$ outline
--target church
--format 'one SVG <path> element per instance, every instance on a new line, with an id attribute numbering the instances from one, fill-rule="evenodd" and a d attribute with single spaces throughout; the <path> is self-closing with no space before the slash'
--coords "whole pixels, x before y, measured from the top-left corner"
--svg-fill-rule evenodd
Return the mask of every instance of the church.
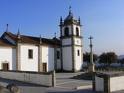
<path id="1" fill-rule="evenodd" d="M 54 37 L 51 39 L 46 38 L 42 38 L 40 35 L 39 37 L 24 35 L 20 34 L 19 30 L 16 34 L 8 31 L 8 24 L 6 31 L 1 35 L 0 40 L 0 69 L 3 70 L 8 70 L 27 71 L 45 72 L 54 71 L 52 70 L 65 71 L 69 71 L 74 72 L 79 71 L 82 69 L 83 59 L 82 37 L 81 32 L 81 26 L 80 17 L 78 20 L 74 18 L 73 14 L 71 10 L 69 10 L 69 13 L 66 18 L 63 19 L 61 16 L 60 20 L 60 24 L 59 22 L 60 30 L 60 38 Z"/>

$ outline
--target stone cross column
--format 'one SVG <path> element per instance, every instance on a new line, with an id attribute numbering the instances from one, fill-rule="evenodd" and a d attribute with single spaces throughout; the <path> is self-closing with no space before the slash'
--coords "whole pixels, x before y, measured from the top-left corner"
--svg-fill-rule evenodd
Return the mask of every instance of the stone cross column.
<path id="1" fill-rule="evenodd" d="M 90 63 L 88 68 L 89 72 L 95 72 L 95 66 L 93 62 L 93 53 L 92 48 L 93 46 L 92 41 L 93 37 L 91 35 L 88 39 L 90 40 L 90 46 L 89 44 L 90 48 Z"/>

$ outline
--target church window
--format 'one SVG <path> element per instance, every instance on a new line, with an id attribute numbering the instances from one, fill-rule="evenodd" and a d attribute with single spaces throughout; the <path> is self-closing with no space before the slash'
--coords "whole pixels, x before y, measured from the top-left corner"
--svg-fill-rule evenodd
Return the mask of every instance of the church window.
<path id="1" fill-rule="evenodd" d="M 61 52 L 57 51 L 57 59 L 60 59 L 60 53 Z"/>
<path id="2" fill-rule="evenodd" d="M 69 28 L 67 26 L 64 30 L 64 34 L 65 36 L 69 36 Z"/>
<path id="3" fill-rule="evenodd" d="M 77 55 L 80 56 L 80 52 L 81 51 L 77 50 Z"/>
<path id="4" fill-rule="evenodd" d="M 79 36 L 79 29 L 80 28 L 76 27 L 76 36 Z"/>
<path id="5" fill-rule="evenodd" d="M 33 59 L 33 51 L 34 50 L 30 49 L 28 51 L 28 57 L 29 59 Z"/>

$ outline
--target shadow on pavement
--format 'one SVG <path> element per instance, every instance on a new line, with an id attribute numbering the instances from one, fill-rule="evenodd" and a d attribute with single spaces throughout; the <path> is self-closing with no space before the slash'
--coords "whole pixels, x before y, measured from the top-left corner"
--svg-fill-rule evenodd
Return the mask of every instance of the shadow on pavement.
<path id="1" fill-rule="evenodd" d="M 8 84 L 12 83 L 17 85 L 18 86 L 25 86 L 38 87 L 49 87 L 47 86 L 41 85 L 29 83 L 24 82 L 20 81 L 7 79 L 3 78 L 0 78 L 0 82 L 8 83 Z"/>
<path id="2" fill-rule="evenodd" d="M 69 91 L 57 91 L 53 92 L 55 91 L 49 92 L 46 93 L 96 93 L 94 92 L 90 89 L 83 89 L 81 90 Z"/>
<path id="3" fill-rule="evenodd" d="M 92 78 L 94 75 L 94 73 L 83 73 L 81 74 L 70 78 L 72 79 L 85 80 L 92 80 Z"/>

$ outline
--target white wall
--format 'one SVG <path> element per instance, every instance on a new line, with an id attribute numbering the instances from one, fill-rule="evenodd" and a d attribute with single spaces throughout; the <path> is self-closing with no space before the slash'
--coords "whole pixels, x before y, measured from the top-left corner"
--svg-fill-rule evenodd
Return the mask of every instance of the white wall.
<path id="1" fill-rule="evenodd" d="M 111 92 L 115 91 L 124 90 L 124 76 L 120 76 L 116 77 L 111 77 L 110 80 L 110 90 Z"/>
<path id="2" fill-rule="evenodd" d="M 47 63 L 47 71 L 51 71 L 54 70 L 54 48 L 47 46 L 42 46 L 42 63 Z"/>
<path id="3" fill-rule="evenodd" d="M 20 57 L 21 70 L 24 71 L 38 71 L 38 46 L 32 45 L 21 45 L 20 49 L 21 47 L 20 54 L 21 52 Z M 28 50 L 31 49 L 33 50 L 33 59 L 29 59 L 28 56 Z"/>
<path id="4" fill-rule="evenodd" d="M 9 79 L 21 81 L 31 83 L 38 84 L 46 86 L 52 86 L 52 73 L 49 73 L 45 74 L 33 72 L 34 73 L 30 72 L 23 72 L 25 71 L 21 72 L 14 72 L 10 71 L 12 72 L 6 71 L 0 71 L 0 77 Z"/>
<path id="5" fill-rule="evenodd" d="M 16 49 L 15 48 L 7 47 L 3 46 L 5 47 L 0 47 L 0 69 L 2 69 L 2 63 L 9 63 L 9 70 L 16 70 Z"/>
<path id="6" fill-rule="evenodd" d="M 71 45 L 72 43 L 72 42 L 71 38 L 66 38 L 68 39 L 63 39 L 62 41 L 62 45 Z"/>
<path id="7" fill-rule="evenodd" d="M 81 39 L 79 38 L 74 38 L 74 44 L 77 45 L 82 45 Z"/>
<path id="8" fill-rule="evenodd" d="M 75 51 L 75 68 L 77 71 L 81 70 L 83 62 L 82 57 L 83 57 L 82 54 L 83 54 L 81 50 L 82 47 L 77 47 L 79 46 L 73 48 L 76 48 L 74 49 Z M 78 49 L 80 51 L 80 55 L 78 57 L 78 52 L 77 54 Z"/>
<path id="9" fill-rule="evenodd" d="M 102 91 L 103 93 L 104 89 L 104 79 L 99 77 L 95 76 L 95 85 L 96 91 Z"/>
<path id="10" fill-rule="evenodd" d="M 63 68 L 64 70 L 68 70 L 68 71 L 72 70 L 72 47 L 64 47 L 62 48 L 63 54 Z"/>

